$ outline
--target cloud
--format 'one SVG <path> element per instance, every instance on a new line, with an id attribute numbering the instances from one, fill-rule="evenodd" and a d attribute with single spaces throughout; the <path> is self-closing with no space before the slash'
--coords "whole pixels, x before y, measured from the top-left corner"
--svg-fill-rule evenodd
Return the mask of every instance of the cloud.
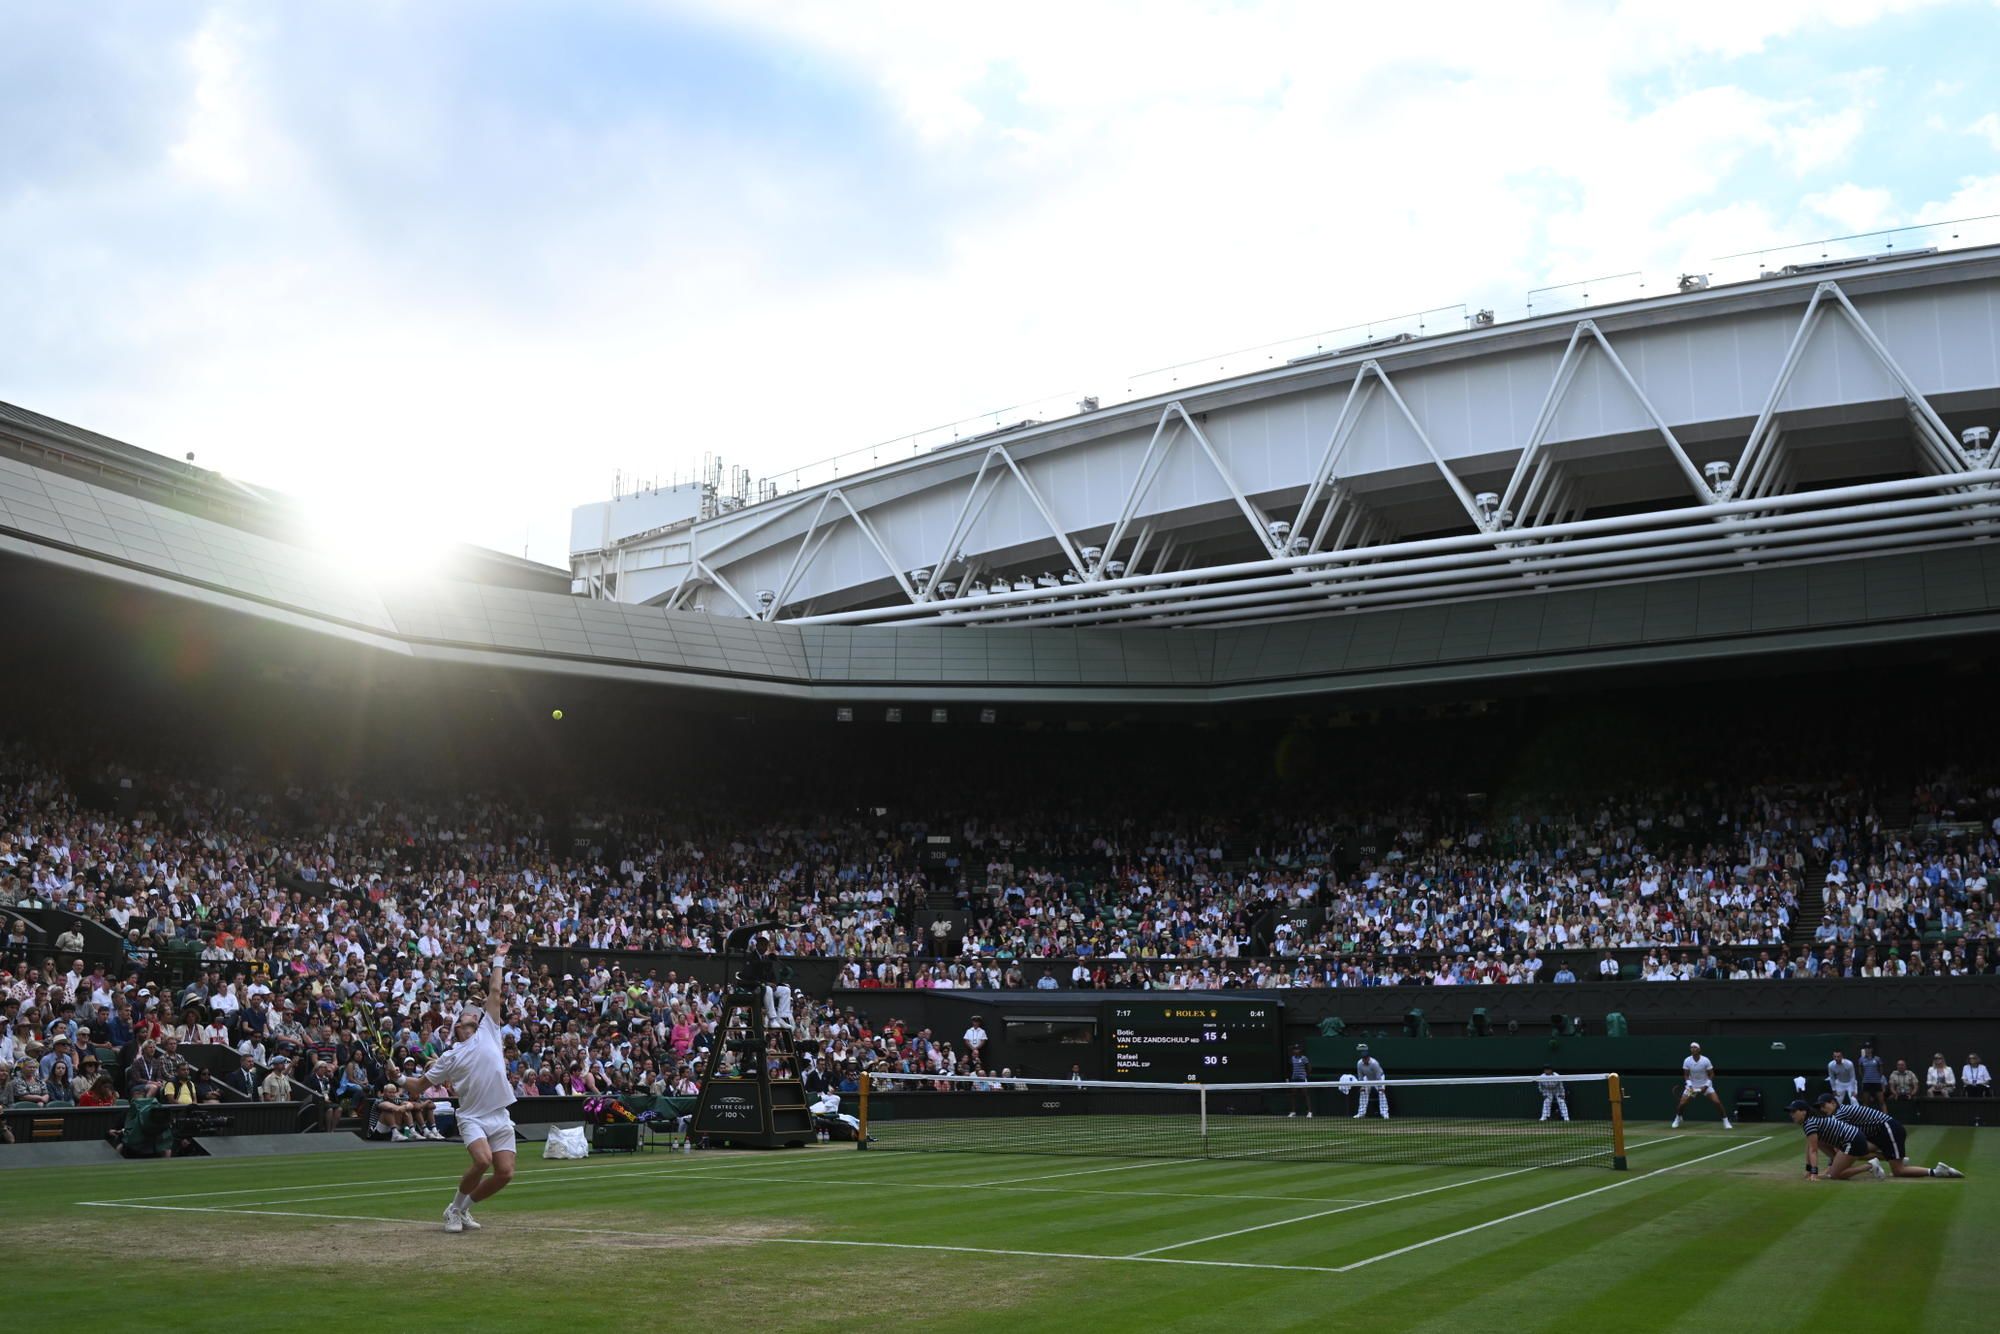
<path id="1" fill-rule="evenodd" d="M 1990 111 L 1966 127 L 1965 132 L 1984 139 L 1995 152 L 2000 152 L 2000 113 Z"/>
<path id="2" fill-rule="evenodd" d="M 0 321 L 24 332 L 0 370 L 1 396 L 283 489 L 406 510 L 405 523 L 562 561 L 568 506 L 605 495 L 613 471 L 664 476 L 712 452 L 771 475 L 862 443 L 1041 395 L 1115 394 L 1136 370 L 1448 302 L 1518 313 L 1529 288 L 1636 268 L 1671 274 L 1777 236 L 1804 236 L 1984 186 L 1890 182 L 1869 154 L 1881 79 L 1817 45 L 1910 8 L 1905 3 L 1443 6 L 1210 5 L 1189 0 L 1006 7 L 583 0 L 557 7 L 364 0 L 330 9 L 224 3 L 196 11 L 135 3 L 102 23 L 35 6 L 0 20 L 0 263 Z"/>
<path id="3" fill-rule="evenodd" d="M 239 39 L 219 17 L 212 18 L 187 46 L 187 60 L 195 75 L 192 110 L 182 139 L 172 146 L 169 155 L 174 164 L 194 180 L 233 189 L 247 184 L 250 178 L 249 143 L 251 116 L 241 79 L 242 56 Z"/>
<path id="4" fill-rule="evenodd" d="M 1940 239 L 1949 244 L 1985 244 L 2000 243 L 2000 227 L 1995 227 L 1994 215 L 2000 215 L 2000 174 L 1982 176 L 1968 176 L 1960 179 L 1952 193 L 1946 198 L 1924 204 L 1914 212 L 1914 221 L 1922 223 L 1943 223 L 1961 219 L 1985 219 L 1960 229 Z"/>
<path id="5" fill-rule="evenodd" d="M 1891 191 L 1881 188 L 1868 188 L 1849 183 L 1844 183 L 1831 190 L 1808 195 L 1803 201 L 1805 207 L 1847 232 L 1862 232 L 1893 226 L 1895 219 L 1894 200 Z"/>

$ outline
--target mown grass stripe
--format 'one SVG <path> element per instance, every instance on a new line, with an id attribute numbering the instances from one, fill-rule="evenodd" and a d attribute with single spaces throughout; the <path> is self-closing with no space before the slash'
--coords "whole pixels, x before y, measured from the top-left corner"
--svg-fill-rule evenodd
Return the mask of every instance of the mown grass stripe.
<path id="1" fill-rule="evenodd" d="M 1395 1246 L 1418 1242 L 1437 1234 L 1632 1178 L 1609 1172 L 1535 1169 L 1478 1184 L 1470 1189 L 1416 1197 L 1389 1208 L 1350 1216 L 1338 1215 L 1313 1223 L 1292 1237 L 1282 1229 L 1242 1239 L 1270 1249 L 1274 1256 L 1317 1264 L 1342 1264 Z M 1220 1243 L 1214 1254 L 1232 1254 L 1231 1243 Z"/>
<path id="2" fill-rule="evenodd" d="M 1587 1323 L 1596 1319 L 1613 1326 L 1655 1303 L 1661 1292 L 1670 1291 L 1698 1273 L 1703 1290 L 1711 1293 L 1737 1273 L 1762 1268 L 1767 1253 L 1790 1237 L 1797 1222 L 1790 1210 L 1772 1207 L 1770 1199 L 1741 1192 L 1723 1175 L 1717 1174 L 1682 1185 L 1666 1214 L 1656 1219 L 1686 1234 L 1677 1244 L 1665 1237 L 1648 1264 L 1643 1261 L 1620 1273 L 1612 1252 L 1597 1246 L 1587 1252 L 1593 1273 L 1587 1301 L 1572 1310 L 1572 1318 Z"/>
<path id="3" fill-rule="evenodd" d="M 1571 1215 L 1550 1213 L 1534 1216 L 1522 1232 L 1491 1231 L 1465 1240 L 1465 1253 L 1440 1266 L 1427 1262 L 1376 1272 L 1396 1273 L 1397 1282 L 1370 1295 L 1369 1308 L 1394 1325 L 1400 1307 L 1413 1319 L 1419 1310 L 1448 1326 L 1453 1312 L 1462 1313 L 1459 1328 L 1520 1327 L 1533 1323 L 1525 1317 L 1600 1290 L 1613 1257 L 1645 1253 L 1685 1228 L 1700 1226 L 1711 1194 L 1726 1187 L 1721 1178 L 1697 1179 L 1667 1194 L 1653 1207 L 1636 1207 L 1613 1193 L 1579 1206 Z M 1626 1308 L 1610 1327 L 1631 1328 L 1635 1309 Z M 1450 1306 L 1439 1309 L 1439 1293 L 1455 1295 Z"/>
<path id="4" fill-rule="evenodd" d="M 1909 1295 L 1904 1299 L 1920 1309 L 1929 1304 L 1953 1222 L 1965 1198 L 1962 1181 L 1909 1180 L 1905 1181 L 1840 1183 L 1824 1189 L 1862 1189 L 1894 1195 L 1881 1203 L 1880 1216 L 1859 1233 L 1852 1253 L 1858 1263 L 1865 1265 L 1871 1284 L 1880 1284 L 1882 1291 Z M 1839 1320 L 1851 1303 L 1851 1295 L 1830 1289 L 1812 1310 L 1815 1320 Z M 1957 1145 L 1969 1152 L 1971 1130 L 1948 1131 L 1939 1144 L 1939 1157 L 1947 1161 Z"/>
<path id="5" fill-rule="evenodd" d="M 1447 1232 L 1428 1239 L 1379 1253 L 1341 1267 L 1342 1273 L 1393 1259 L 1430 1246 L 1452 1242 L 1470 1234 L 1515 1222 L 1528 1216 L 1634 1186 L 1643 1186 L 1664 1174 L 1719 1158 L 1725 1155 L 1753 1148 L 1765 1141 L 1759 1139 L 1724 1148 L 1699 1157 L 1663 1166 L 1636 1177 L 1629 1177 L 1575 1194 L 1560 1197 L 1508 1214 Z"/>

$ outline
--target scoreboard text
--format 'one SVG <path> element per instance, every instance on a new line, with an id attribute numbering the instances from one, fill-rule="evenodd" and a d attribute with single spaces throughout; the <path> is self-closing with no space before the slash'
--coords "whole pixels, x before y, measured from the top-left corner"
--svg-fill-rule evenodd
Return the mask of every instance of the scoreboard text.
<path id="1" fill-rule="evenodd" d="M 1107 1001 L 1104 1029 L 1108 1048 L 1105 1066 L 1111 1079 L 1167 1083 L 1235 1083 L 1275 1081 L 1280 1078 L 1280 1006 L 1267 1000 L 1203 1000 L 1197 1001 Z"/>

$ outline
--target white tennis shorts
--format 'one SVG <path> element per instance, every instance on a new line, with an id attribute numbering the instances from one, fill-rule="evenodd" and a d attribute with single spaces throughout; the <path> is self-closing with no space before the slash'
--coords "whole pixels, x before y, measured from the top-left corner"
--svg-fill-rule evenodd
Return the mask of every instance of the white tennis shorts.
<path id="1" fill-rule="evenodd" d="M 516 1130 L 508 1113 L 504 1110 L 483 1116 L 474 1116 L 461 1110 L 456 1119 L 460 1139 L 468 1146 L 479 1139 L 485 1139 L 493 1152 L 514 1152 L 516 1148 Z"/>
<path id="2" fill-rule="evenodd" d="M 1685 1091 L 1689 1096 L 1704 1094 L 1712 1092 L 1712 1085 L 1710 1081 L 1687 1081 L 1685 1085 Z"/>

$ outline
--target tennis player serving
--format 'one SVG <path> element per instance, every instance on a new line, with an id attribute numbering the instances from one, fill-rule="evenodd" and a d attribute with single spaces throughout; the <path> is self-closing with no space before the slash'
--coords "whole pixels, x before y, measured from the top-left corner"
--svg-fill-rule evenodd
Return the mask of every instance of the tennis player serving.
<path id="1" fill-rule="evenodd" d="M 507 945 L 497 945 L 482 1010 L 468 1006 L 460 1011 L 453 1024 L 453 1044 L 422 1073 L 402 1081 L 413 1097 L 434 1085 L 450 1085 L 456 1098 L 458 1132 L 471 1157 L 471 1165 L 460 1181 L 458 1191 L 444 1214 L 444 1230 L 453 1234 L 481 1227 L 471 1216 L 471 1204 L 491 1198 L 513 1179 L 516 1160 L 516 1132 L 507 1109 L 516 1100 L 507 1078 L 501 1034 Z"/>

